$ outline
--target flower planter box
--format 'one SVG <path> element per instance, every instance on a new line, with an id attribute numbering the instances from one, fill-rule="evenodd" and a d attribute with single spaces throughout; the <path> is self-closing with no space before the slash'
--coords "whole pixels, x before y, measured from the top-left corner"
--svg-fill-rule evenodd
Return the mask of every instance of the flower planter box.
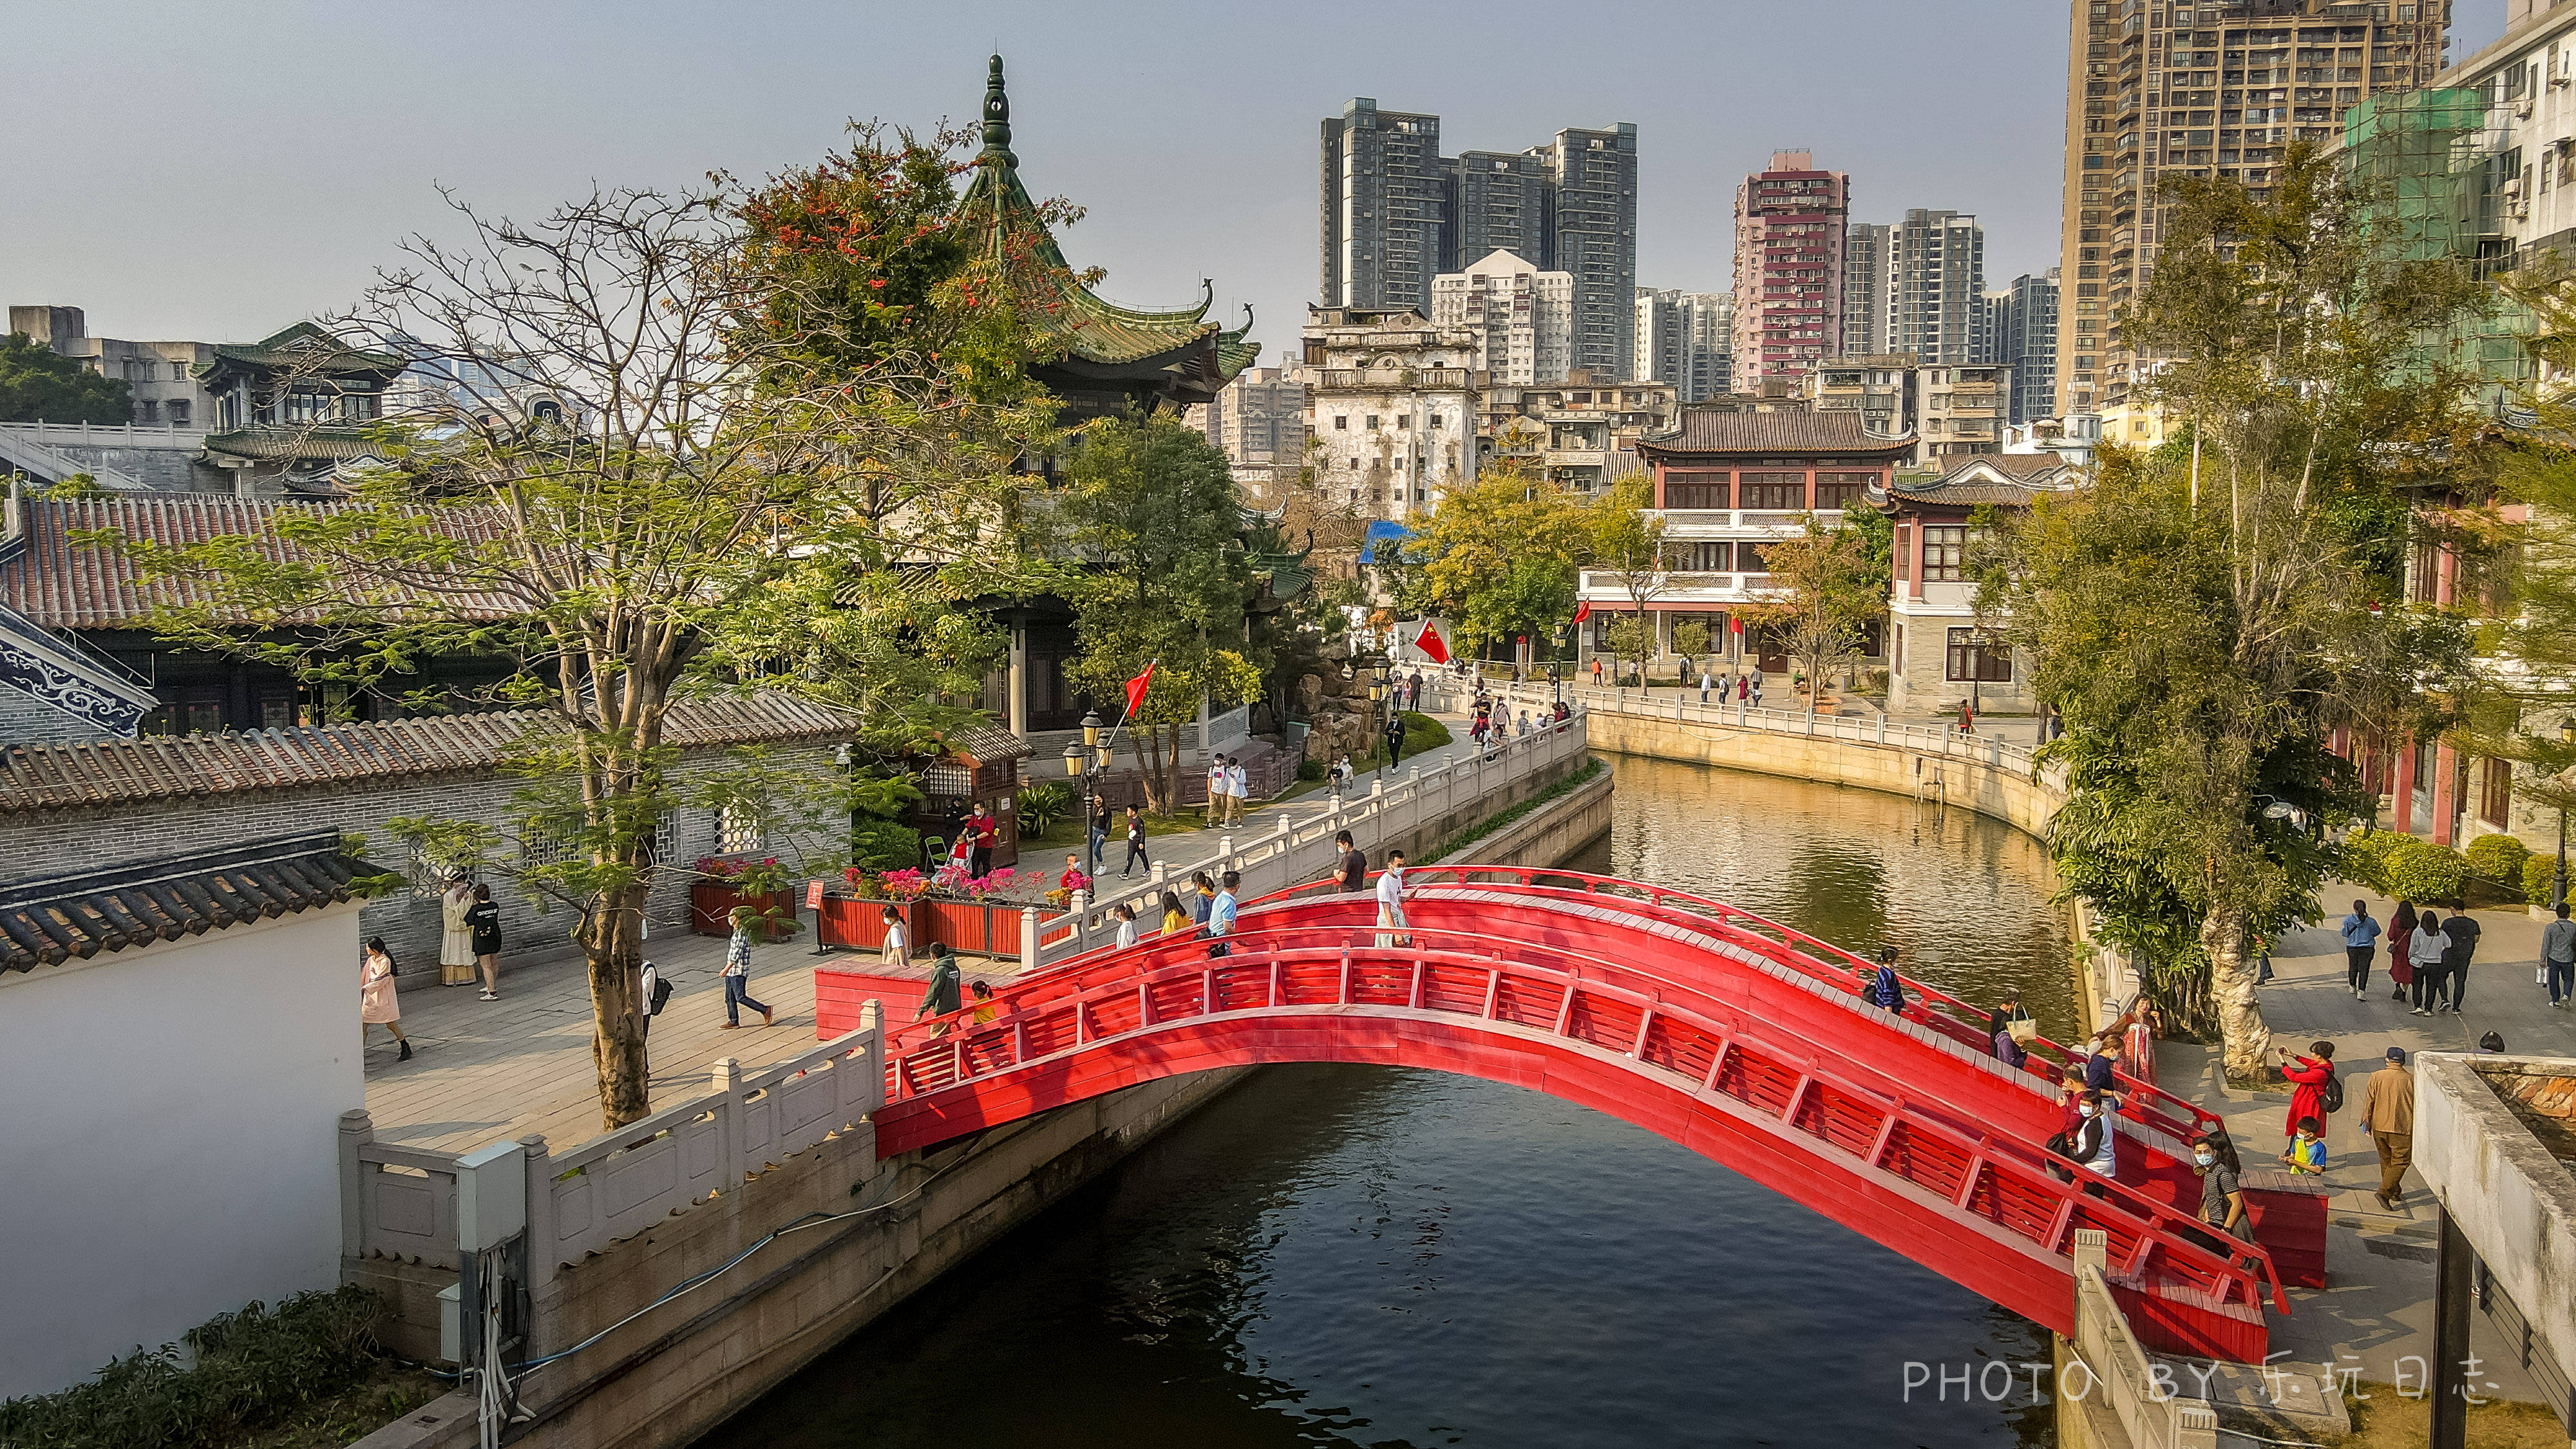
<path id="1" fill-rule="evenodd" d="M 785 913 L 785 921 L 764 921 L 754 926 L 755 939 L 780 940 L 793 933 L 796 900 L 792 891 L 744 895 L 724 885 L 700 882 L 690 886 L 691 922 L 693 932 L 704 936 L 731 937 L 730 912 L 738 906 L 747 906 L 757 911 Z"/>
<path id="2" fill-rule="evenodd" d="M 887 899 L 837 895 L 825 897 L 819 910 L 821 946 L 874 950 L 884 946 L 883 910 L 894 903 Z M 915 955 L 923 945 L 920 906 L 918 902 L 899 908 Z"/>
<path id="3" fill-rule="evenodd" d="M 919 903 L 920 917 L 927 941 L 943 942 L 956 951 L 1016 957 L 1021 951 L 1021 906 L 1007 902 L 981 902 L 927 898 Z M 1056 913 L 1042 912 L 1042 918 Z"/>

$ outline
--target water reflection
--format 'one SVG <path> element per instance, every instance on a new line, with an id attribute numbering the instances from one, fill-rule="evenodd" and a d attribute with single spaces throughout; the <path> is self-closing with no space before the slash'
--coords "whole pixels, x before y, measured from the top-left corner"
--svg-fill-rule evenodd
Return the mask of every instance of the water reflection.
<path id="1" fill-rule="evenodd" d="M 2046 1334 L 1905 1260 L 1643 1130 L 1537 1094 L 1428 1072 L 1291 1066 L 1264 1071 L 822 1360 L 704 1442 L 720 1449 L 1004 1445 L 1952 1445 L 2048 1442 L 2047 1411 L 2016 1404 L 1904 1402 L 1903 1366 L 1909 1359 L 1968 1367 L 2045 1358 Z M 1652 762 L 1620 761 L 1617 822 L 1583 866 L 1704 891 L 1856 948 L 1894 939 L 1934 982 L 1979 1001 L 2011 981 L 2050 1028 L 2072 1017 L 2062 929 L 2045 905 L 2045 857 L 2004 827 L 1869 794 Z"/>

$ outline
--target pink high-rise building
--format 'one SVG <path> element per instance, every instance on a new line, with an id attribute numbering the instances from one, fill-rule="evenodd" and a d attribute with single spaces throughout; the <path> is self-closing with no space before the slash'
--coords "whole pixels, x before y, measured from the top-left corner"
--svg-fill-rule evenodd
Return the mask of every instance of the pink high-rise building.
<path id="1" fill-rule="evenodd" d="M 1801 377 L 1839 350 L 1843 305 L 1844 237 L 1849 198 L 1849 175 L 1815 169 L 1809 151 L 1773 152 L 1768 169 L 1748 176 L 1737 190 L 1735 214 L 1734 388 L 1758 394 L 1765 379 Z"/>

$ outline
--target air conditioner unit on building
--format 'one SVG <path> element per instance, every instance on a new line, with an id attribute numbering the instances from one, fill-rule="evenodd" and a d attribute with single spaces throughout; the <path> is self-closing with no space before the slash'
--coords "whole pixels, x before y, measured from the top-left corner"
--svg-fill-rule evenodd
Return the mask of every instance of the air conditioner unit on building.
<path id="1" fill-rule="evenodd" d="M 2516 118 L 2527 120 L 2533 115 L 2533 104 L 2527 99 L 2515 103 L 2513 110 Z"/>

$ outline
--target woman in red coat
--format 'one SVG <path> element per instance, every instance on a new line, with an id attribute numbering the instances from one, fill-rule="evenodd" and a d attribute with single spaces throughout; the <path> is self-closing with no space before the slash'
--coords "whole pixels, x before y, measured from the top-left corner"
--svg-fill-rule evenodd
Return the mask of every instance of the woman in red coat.
<path id="1" fill-rule="evenodd" d="M 2281 1067 L 2282 1076 L 2296 1085 L 2285 1129 L 2285 1136 L 2296 1137 L 2298 1121 L 2312 1117 L 2322 1125 L 2329 1119 L 2324 1103 L 2324 1088 L 2335 1076 L 2332 1062 L 2333 1046 L 2329 1041 L 2312 1041 L 2309 1055 L 2287 1056 Z"/>
<path id="2" fill-rule="evenodd" d="M 2409 955 L 2409 938 L 2418 925 L 2417 914 L 2410 901 L 2399 900 L 2392 915 L 2387 935 L 2390 955 L 2389 974 L 2393 986 L 2392 999 L 2404 1001 L 2414 977 Z"/>

